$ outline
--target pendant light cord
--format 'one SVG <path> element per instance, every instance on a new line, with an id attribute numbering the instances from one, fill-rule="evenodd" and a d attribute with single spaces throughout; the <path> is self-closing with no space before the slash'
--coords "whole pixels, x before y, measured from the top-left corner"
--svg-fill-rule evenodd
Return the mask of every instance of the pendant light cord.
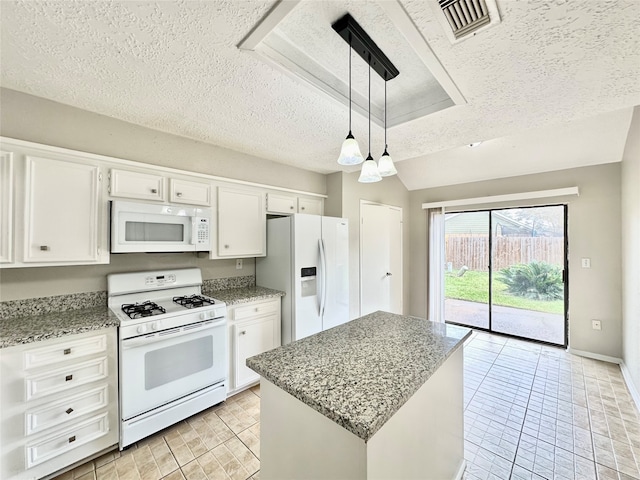
<path id="1" fill-rule="evenodd" d="M 384 87 L 385 98 L 384 103 L 385 107 L 384 112 L 384 136 L 385 150 L 386 152 L 387 146 L 387 83 L 386 76 L 387 74 L 385 70 L 384 81 Z"/>
<path id="2" fill-rule="evenodd" d="M 369 61 L 368 84 L 369 106 L 369 155 L 367 156 L 371 157 L 371 56 L 369 53 Z"/>
<path id="3" fill-rule="evenodd" d="M 352 108 L 351 85 L 351 74 L 352 70 L 351 63 L 352 52 L 351 39 L 351 34 L 349 34 L 349 63 L 348 61 L 349 67 L 349 132 L 351 133 L 352 126 L 351 121 L 352 123 L 352 117 L 351 119 L 352 111 L 351 113 Z"/>

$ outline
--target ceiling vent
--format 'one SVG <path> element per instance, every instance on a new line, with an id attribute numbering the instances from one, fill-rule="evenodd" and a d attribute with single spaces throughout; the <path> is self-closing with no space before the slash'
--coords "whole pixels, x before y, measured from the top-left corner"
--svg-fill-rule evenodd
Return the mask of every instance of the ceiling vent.
<path id="1" fill-rule="evenodd" d="M 440 15 L 440 20 L 453 43 L 463 39 L 465 37 L 471 36 L 482 29 L 500 22 L 497 6 L 494 0 L 438 0 L 438 4 L 444 15 L 444 19 Z"/>

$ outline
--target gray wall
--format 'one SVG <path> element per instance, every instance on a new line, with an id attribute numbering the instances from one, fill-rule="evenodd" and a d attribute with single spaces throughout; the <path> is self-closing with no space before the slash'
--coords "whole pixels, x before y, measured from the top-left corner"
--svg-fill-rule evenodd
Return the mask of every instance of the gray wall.
<path id="1" fill-rule="evenodd" d="M 317 193 L 326 193 L 326 176 L 177 136 L 141 127 L 115 119 L 7 89 L 0 89 L 0 135 L 7 137 L 152 164 Z M 235 270 L 235 260 L 210 260 L 190 254 L 125 254 L 111 256 L 111 263 L 107 265 L 5 269 L 0 270 L 0 301 L 74 293 L 106 290 L 106 274 L 114 272 L 148 270 L 156 268 L 199 266 L 205 279 L 211 279 L 255 274 L 254 259 L 245 259 L 243 270 Z"/>
<path id="2" fill-rule="evenodd" d="M 410 295 L 411 301 L 409 314 L 425 317 L 426 313 L 427 265 L 427 231 L 426 214 L 420 203 L 559 188 L 578 185 L 581 194 L 577 197 L 563 197 L 505 204 L 475 205 L 470 209 L 475 210 L 485 207 L 497 207 L 568 203 L 569 286 L 569 347 L 573 349 L 618 358 L 622 355 L 621 263 L 620 244 L 621 221 L 620 206 L 620 163 L 531 175 L 414 191 L 410 195 L 411 246 L 412 250 Z M 582 269 L 580 261 L 581 257 L 591 258 L 591 269 Z M 602 320 L 602 331 L 592 330 L 591 319 Z"/>
<path id="3" fill-rule="evenodd" d="M 340 173 L 332 174 L 328 182 L 328 192 L 330 199 L 339 196 L 340 201 L 335 200 L 328 205 L 333 206 L 330 211 L 325 211 L 328 215 L 341 216 L 349 219 L 350 253 L 350 318 L 357 318 L 360 314 L 360 200 L 364 200 L 403 208 L 403 309 L 405 314 L 408 310 L 410 290 L 406 287 L 410 284 L 409 275 L 409 266 L 413 258 L 410 248 L 409 235 L 409 223 L 407 219 L 409 208 L 409 193 L 397 176 L 384 178 L 381 182 L 369 184 L 358 183 L 359 172 L 353 173 Z"/>
<path id="4" fill-rule="evenodd" d="M 326 175 L 285 165 L 225 148 L 154 130 L 12 90 L 0 89 L 0 132 L 2 136 L 145 163 L 236 179 L 316 193 L 326 193 Z M 289 141 L 292 139 L 274 139 L 274 141 Z"/>
<path id="5" fill-rule="evenodd" d="M 623 352 L 622 356 L 625 365 L 630 375 L 636 394 L 640 395 L 640 107 L 636 107 L 634 113 L 626 146 L 623 156 L 622 169 L 622 274 Z"/>

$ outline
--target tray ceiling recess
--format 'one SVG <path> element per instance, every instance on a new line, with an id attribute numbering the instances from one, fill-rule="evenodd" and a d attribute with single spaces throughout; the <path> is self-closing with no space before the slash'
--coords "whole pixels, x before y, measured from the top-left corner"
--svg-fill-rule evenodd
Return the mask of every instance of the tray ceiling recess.
<path id="1" fill-rule="evenodd" d="M 307 2 L 299 0 L 284 0 L 276 3 L 238 45 L 239 49 L 250 52 L 262 60 L 281 70 L 295 80 L 310 84 L 348 108 L 349 102 L 349 74 L 346 60 L 349 48 L 331 26 L 348 12 L 362 26 L 394 65 L 402 72 L 389 86 L 387 102 L 387 126 L 392 127 L 417 119 L 452 106 L 466 104 L 466 100 L 437 58 L 401 4 L 395 0 L 369 1 L 355 1 Z M 352 86 L 353 111 L 368 119 L 369 101 L 367 87 L 367 63 L 355 55 L 353 63 Z M 372 84 L 371 109 L 371 121 L 383 127 L 384 121 L 384 97 L 382 82 L 378 87 Z"/>

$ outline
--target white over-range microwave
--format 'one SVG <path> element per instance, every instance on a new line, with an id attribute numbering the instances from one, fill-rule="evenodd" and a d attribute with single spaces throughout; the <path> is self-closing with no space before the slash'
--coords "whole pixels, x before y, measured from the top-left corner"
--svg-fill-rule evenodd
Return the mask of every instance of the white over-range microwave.
<path id="1" fill-rule="evenodd" d="M 119 201 L 111 201 L 111 253 L 157 252 L 187 252 L 210 251 L 210 237 L 211 209 L 202 207 Z"/>

